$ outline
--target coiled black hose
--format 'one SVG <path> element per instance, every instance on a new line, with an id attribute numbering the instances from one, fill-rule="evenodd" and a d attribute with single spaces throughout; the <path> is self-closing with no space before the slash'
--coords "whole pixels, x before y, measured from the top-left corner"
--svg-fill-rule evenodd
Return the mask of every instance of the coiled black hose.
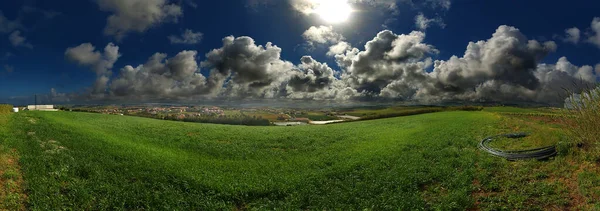
<path id="1" fill-rule="evenodd" d="M 523 138 L 529 135 L 526 133 L 511 133 L 509 134 L 505 134 L 493 136 L 483 139 L 479 144 L 479 148 L 483 150 L 488 152 L 493 155 L 505 158 L 509 160 L 538 159 L 539 160 L 545 159 L 556 155 L 557 151 L 555 146 L 551 146 L 532 149 L 524 150 L 519 150 L 505 151 L 492 148 L 488 146 L 491 141 L 499 137 L 512 138 Z"/>

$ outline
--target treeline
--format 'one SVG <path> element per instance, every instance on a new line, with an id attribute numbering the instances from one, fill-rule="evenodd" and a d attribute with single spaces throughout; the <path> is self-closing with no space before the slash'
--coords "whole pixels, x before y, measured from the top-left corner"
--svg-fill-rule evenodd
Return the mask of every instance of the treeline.
<path id="1" fill-rule="evenodd" d="M 0 104 L 0 114 L 2 114 L 11 113 L 13 108 L 13 106 L 11 105 L 4 104 Z"/>
<path id="2" fill-rule="evenodd" d="M 453 107 L 432 107 L 418 108 L 410 110 L 404 110 L 396 112 L 370 115 L 361 117 L 358 121 L 367 120 L 372 120 L 376 119 L 389 118 L 405 116 L 417 115 L 422 114 L 439 112 L 446 111 L 480 111 L 484 108 L 480 106 L 455 106 Z"/>

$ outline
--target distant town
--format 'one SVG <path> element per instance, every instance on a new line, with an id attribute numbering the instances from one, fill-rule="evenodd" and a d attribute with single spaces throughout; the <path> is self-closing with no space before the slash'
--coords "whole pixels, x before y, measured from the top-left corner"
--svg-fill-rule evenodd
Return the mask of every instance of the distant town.
<path id="1" fill-rule="evenodd" d="M 146 105 L 120 106 L 112 105 L 114 106 L 56 106 L 55 108 L 60 110 L 82 112 L 89 112 L 113 115 L 119 115 L 138 116 L 162 119 L 197 122 L 251 125 L 264 125 L 291 126 L 313 124 L 320 125 L 360 119 L 360 117 L 347 114 L 342 111 L 326 110 L 295 109 L 263 108 L 238 108 L 211 106 L 150 106 Z"/>

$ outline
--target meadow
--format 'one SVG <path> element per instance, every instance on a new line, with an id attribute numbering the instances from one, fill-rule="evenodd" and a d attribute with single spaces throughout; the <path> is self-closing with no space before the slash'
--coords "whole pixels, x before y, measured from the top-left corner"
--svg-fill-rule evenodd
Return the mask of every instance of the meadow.
<path id="1" fill-rule="evenodd" d="M 600 209 L 599 156 L 574 150 L 569 133 L 559 124 L 533 120 L 527 116 L 504 115 L 505 110 L 516 112 L 511 107 L 479 111 L 453 111 L 328 125 L 289 127 L 256 127 L 178 122 L 135 117 L 69 112 L 25 112 L 1 115 L 0 138 L 1 154 L 18 161 L 6 178 L 13 179 L 12 198 L 0 195 L 4 209 L 53 210 L 67 209 L 80 210 L 130 209 L 207 210 L 308 210 L 340 209 L 345 210 L 466 210 L 513 210 L 518 209 L 537 210 Z M 506 141 L 497 143 L 496 147 L 511 148 L 558 144 L 559 156 L 544 161 L 531 160 L 512 162 L 486 154 L 477 148 L 478 142 L 487 136 L 515 131 L 532 132 L 531 136 L 517 143 Z"/>

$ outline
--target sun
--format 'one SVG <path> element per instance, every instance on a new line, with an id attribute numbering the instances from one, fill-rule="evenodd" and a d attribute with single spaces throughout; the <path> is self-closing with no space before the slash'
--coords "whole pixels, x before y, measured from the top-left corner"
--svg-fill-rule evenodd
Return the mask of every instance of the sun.
<path id="1" fill-rule="evenodd" d="M 315 10 L 315 13 L 319 15 L 324 21 L 331 23 L 339 23 L 347 21 L 351 14 L 353 10 L 351 6 L 349 5 L 348 0 L 321 0 L 318 6 Z"/>

